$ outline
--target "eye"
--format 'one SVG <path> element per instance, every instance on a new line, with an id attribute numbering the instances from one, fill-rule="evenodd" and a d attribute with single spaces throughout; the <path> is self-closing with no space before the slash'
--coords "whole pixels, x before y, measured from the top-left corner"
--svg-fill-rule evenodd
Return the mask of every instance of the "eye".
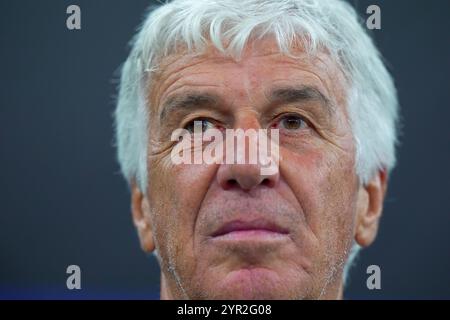
<path id="1" fill-rule="evenodd" d="M 307 127 L 307 123 L 304 119 L 303 117 L 296 115 L 286 115 L 281 118 L 278 124 L 278 125 L 280 129 L 293 130 L 297 130 L 302 129 Z"/>
<path id="2" fill-rule="evenodd" d="M 195 129 L 198 132 L 204 132 L 215 127 L 214 123 L 213 122 L 209 120 L 204 118 L 199 118 L 201 119 L 196 119 L 189 122 L 184 128 L 185 129 L 189 131 L 190 133 L 194 133 Z"/>

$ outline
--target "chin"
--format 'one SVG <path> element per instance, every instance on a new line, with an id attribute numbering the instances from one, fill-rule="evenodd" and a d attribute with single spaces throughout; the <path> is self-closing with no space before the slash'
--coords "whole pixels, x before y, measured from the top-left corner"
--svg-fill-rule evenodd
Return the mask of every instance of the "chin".
<path id="1" fill-rule="evenodd" d="M 287 275 L 282 275 L 272 270 L 255 267 L 242 269 L 229 272 L 223 279 L 210 281 L 215 283 L 214 289 L 210 290 L 212 299 L 217 299 L 256 300 L 292 299 L 301 299 L 306 297 L 308 290 L 305 290 L 310 287 L 306 282 L 302 286 L 302 279 L 293 279 Z"/>

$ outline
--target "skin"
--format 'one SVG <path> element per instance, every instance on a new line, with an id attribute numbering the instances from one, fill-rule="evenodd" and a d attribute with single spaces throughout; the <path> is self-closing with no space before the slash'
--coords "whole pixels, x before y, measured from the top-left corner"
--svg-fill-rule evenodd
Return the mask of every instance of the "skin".
<path id="1" fill-rule="evenodd" d="M 134 183 L 132 187 L 132 215 L 144 252 L 158 251 L 161 270 L 161 299 L 342 299 L 342 270 L 353 242 L 365 247 L 375 240 L 387 184 L 387 174 L 381 169 L 367 185 L 361 185 L 355 170 L 355 145 L 348 117 L 346 99 L 346 82 L 342 73 L 326 53 L 321 53 L 309 60 L 300 48 L 294 50 L 299 57 L 294 59 L 280 53 L 274 41 L 267 39 L 248 45 L 239 61 L 223 56 L 211 47 L 202 55 L 193 56 L 183 53 L 164 58 L 148 92 L 150 115 L 150 139 L 148 143 L 148 188 L 144 195 Z M 280 153 L 279 170 L 271 176 L 261 176 L 259 165 L 241 164 L 229 165 L 219 164 L 173 165 L 169 155 L 176 142 L 170 142 L 170 133 L 197 118 L 209 118 L 217 128 L 255 129 L 276 127 L 280 129 Z M 285 234 L 270 239 L 255 237 L 239 241 L 220 240 L 211 236 L 225 221 L 260 218 L 270 219 L 285 230 Z M 164 122 L 160 121 L 162 107 L 172 96 L 194 91 L 215 94 L 222 102 L 187 111 L 177 110 L 166 113 Z M 328 99 L 331 111 L 317 101 L 306 101 L 299 103 L 269 103 L 268 97 L 275 87 L 314 87 Z M 280 117 L 294 114 L 304 118 L 306 125 L 293 129 L 283 127 Z"/>

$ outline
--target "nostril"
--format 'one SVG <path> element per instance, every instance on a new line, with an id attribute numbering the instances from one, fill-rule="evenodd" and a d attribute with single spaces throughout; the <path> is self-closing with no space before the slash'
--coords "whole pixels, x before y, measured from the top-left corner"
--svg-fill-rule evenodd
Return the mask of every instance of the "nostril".
<path id="1" fill-rule="evenodd" d="M 241 181 L 237 179 L 228 179 L 223 185 L 224 190 L 228 190 L 236 188 L 240 188 L 246 190 L 248 190 L 252 188 L 252 186 L 256 186 L 257 184 L 253 185 L 254 182 L 250 182 L 243 180 Z M 269 178 L 264 178 L 259 184 L 269 188 L 274 187 L 275 184 L 273 180 Z"/>
<path id="2" fill-rule="evenodd" d="M 274 186 L 274 182 L 273 180 L 268 178 L 264 178 L 262 182 L 260 183 L 263 185 L 268 187 L 272 187 Z"/>
<path id="3" fill-rule="evenodd" d="M 233 179 L 228 179 L 230 180 L 227 180 L 225 185 L 225 189 L 230 189 L 235 187 L 239 185 L 238 184 L 237 180 Z"/>

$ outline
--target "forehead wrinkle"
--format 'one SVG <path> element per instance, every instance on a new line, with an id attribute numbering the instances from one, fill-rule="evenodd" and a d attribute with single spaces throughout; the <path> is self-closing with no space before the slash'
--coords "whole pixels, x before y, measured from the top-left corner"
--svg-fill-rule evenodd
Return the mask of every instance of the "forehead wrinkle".
<path id="1" fill-rule="evenodd" d="M 150 101 L 152 101 L 151 98 L 153 97 L 156 104 L 159 104 L 159 101 L 164 95 L 171 86 L 175 83 L 181 79 L 183 79 L 186 74 L 181 71 L 198 65 L 208 61 L 204 59 L 197 59 L 197 57 L 179 56 L 172 60 L 173 57 L 166 57 L 162 63 L 162 66 L 158 72 L 152 76 L 152 81 L 154 88 L 150 88 L 149 95 Z M 187 60 L 190 63 L 182 63 L 183 59 Z M 176 67 L 172 70 L 170 69 L 174 66 Z"/>
<path id="2" fill-rule="evenodd" d="M 276 87 L 272 90 L 268 96 L 269 98 L 269 102 L 273 104 L 278 102 L 283 103 L 292 103 L 306 101 L 315 101 L 320 102 L 320 104 L 327 113 L 331 118 L 336 111 L 332 102 L 319 89 L 314 86 L 306 85 L 300 85 L 298 86 L 292 85 L 288 86 L 282 87 Z"/>
<path id="3" fill-rule="evenodd" d="M 282 56 L 287 59 L 281 59 L 276 62 L 277 65 L 286 67 L 290 69 L 296 69 L 310 74 L 316 78 L 324 88 L 326 90 L 330 100 L 336 97 L 336 102 L 342 98 L 334 95 L 333 93 L 333 89 L 344 90 L 347 84 L 345 76 L 339 67 L 326 52 L 318 52 L 317 54 L 311 57 L 305 54 L 303 58 L 294 58 L 284 55 Z"/>
<path id="4" fill-rule="evenodd" d="M 172 94 L 176 91 L 183 87 L 214 86 L 218 85 L 212 85 L 208 83 L 203 83 L 203 81 L 196 81 L 192 79 L 192 77 L 202 75 L 207 75 L 212 73 L 213 71 L 198 71 L 188 74 L 181 74 L 177 77 L 171 82 L 165 86 L 164 90 L 160 94 L 160 100 L 164 100 L 168 96 Z"/>
<path id="5" fill-rule="evenodd" d="M 234 59 L 230 56 L 224 55 L 213 48 L 212 49 L 207 49 L 204 53 L 196 54 L 189 54 L 183 52 L 166 57 L 160 62 L 160 66 L 157 71 L 153 74 L 154 83 L 159 83 L 161 88 L 165 82 L 170 81 L 168 85 L 169 86 L 179 80 L 183 75 L 181 71 L 185 69 L 209 62 L 216 63 L 230 63 L 235 64 L 238 66 L 243 66 L 248 59 L 255 58 L 262 58 L 272 56 L 285 56 L 281 51 L 270 51 L 268 53 L 266 48 L 263 53 L 253 52 L 252 48 L 247 47 L 245 50 L 250 52 L 245 54 L 245 57 L 238 61 Z M 250 88 L 246 88 L 246 92 L 250 98 Z M 170 70 L 173 65 L 177 66 L 174 70 Z M 172 76 L 176 78 L 172 82 L 171 80 Z M 162 91 L 167 91 L 168 87 Z M 167 70 L 170 69 L 166 76 Z"/>
<path id="6" fill-rule="evenodd" d="M 303 73 L 304 74 L 306 75 L 302 77 L 308 79 L 308 76 L 317 80 L 321 87 L 322 85 L 326 91 L 327 96 L 331 101 L 333 94 L 328 85 L 328 81 L 324 77 L 316 68 L 312 68 L 302 64 L 285 61 L 281 62 L 284 64 L 288 64 L 289 66 L 287 67 L 291 70 L 294 69 L 299 71 Z M 301 81 L 305 79 L 294 77 L 297 79 Z M 327 76 L 330 73 L 326 73 Z M 284 79 L 287 80 L 291 80 L 289 79 Z"/>
<path id="7" fill-rule="evenodd" d="M 179 54 L 165 57 L 161 62 L 160 67 L 155 75 L 158 80 L 167 81 L 168 77 L 169 79 L 173 73 L 178 73 L 182 70 L 202 64 L 208 62 L 216 64 L 219 63 L 237 63 L 232 58 L 222 55 L 218 53 L 209 53 L 195 54 L 181 53 Z M 175 66 L 175 70 L 169 70 L 174 66 Z M 167 69 L 169 69 L 167 76 L 163 73 L 167 73 Z"/>

